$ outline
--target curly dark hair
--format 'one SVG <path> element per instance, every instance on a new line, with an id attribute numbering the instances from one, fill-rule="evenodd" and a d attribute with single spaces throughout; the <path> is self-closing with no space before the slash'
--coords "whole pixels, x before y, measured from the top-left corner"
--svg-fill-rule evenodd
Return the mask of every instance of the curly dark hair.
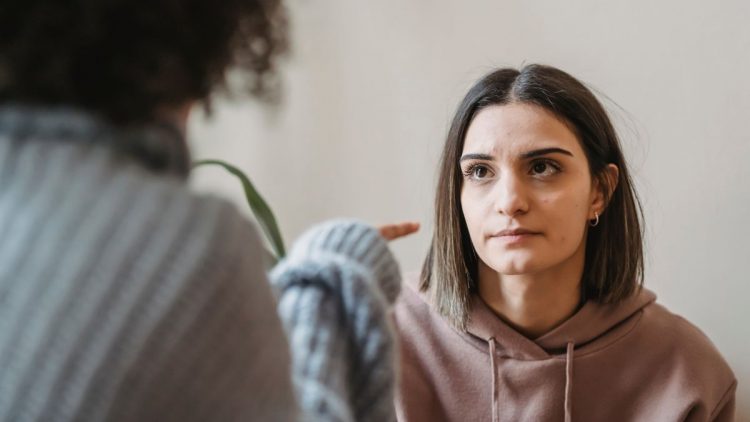
<path id="1" fill-rule="evenodd" d="M 279 0 L 5 0 L 0 3 L 0 103 L 18 103 L 73 106 L 96 112 L 116 123 L 125 124 L 151 120 L 163 107 L 180 106 L 192 100 L 207 100 L 214 89 L 225 87 L 228 68 L 238 68 L 246 77 L 250 93 L 264 98 L 275 90 L 277 57 L 287 48 L 287 27 L 286 12 Z"/>

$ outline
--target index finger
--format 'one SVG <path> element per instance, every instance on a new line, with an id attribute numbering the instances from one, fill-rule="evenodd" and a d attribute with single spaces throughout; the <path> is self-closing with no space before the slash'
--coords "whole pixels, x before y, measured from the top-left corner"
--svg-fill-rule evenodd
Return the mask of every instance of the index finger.
<path id="1" fill-rule="evenodd" d="M 420 226 L 418 222 L 403 222 L 401 223 L 384 225 L 379 227 L 379 231 L 382 237 L 390 241 L 412 234 L 419 230 Z"/>

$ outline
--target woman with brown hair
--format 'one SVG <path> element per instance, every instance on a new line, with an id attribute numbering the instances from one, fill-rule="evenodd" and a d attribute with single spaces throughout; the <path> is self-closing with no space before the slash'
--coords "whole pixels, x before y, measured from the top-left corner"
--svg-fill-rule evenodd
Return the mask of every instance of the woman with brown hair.
<path id="1" fill-rule="evenodd" d="M 732 420 L 736 377 L 711 342 L 695 327 L 655 302 L 655 294 L 642 287 L 643 253 L 640 207 L 616 133 L 607 113 L 589 89 L 567 73 L 552 67 L 531 64 L 519 70 L 500 68 L 475 83 L 458 108 L 444 146 L 438 183 L 433 241 L 419 279 L 403 292 L 394 314 L 402 346 L 401 379 L 396 407 L 400 421 L 481 420 L 504 421 L 683 421 Z"/>

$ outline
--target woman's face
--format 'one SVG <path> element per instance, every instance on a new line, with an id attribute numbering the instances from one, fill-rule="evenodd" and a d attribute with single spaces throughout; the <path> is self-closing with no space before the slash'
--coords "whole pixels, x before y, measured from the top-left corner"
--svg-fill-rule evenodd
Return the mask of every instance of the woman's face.
<path id="1" fill-rule="evenodd" d="M 460 161 L 462 173 L 461 203 L 465 220 L 472 242 L 481 261 L 496 272 L 506 275 L 532 274 L 559 268 L 570 262 L 584 262 L 587 221 L 602 209 L 602 197 L 592 182 L 587 159 L 575 134 L 561 121 L 543 108 L 533 105 L 516 103 L 486 107 L 476 115 L 468 128 Z"/>

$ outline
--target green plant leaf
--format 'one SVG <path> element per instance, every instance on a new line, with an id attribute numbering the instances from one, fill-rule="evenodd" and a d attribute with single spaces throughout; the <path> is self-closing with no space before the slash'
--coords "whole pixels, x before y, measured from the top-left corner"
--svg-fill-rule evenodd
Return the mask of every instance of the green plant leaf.
<path id="1" fill-rule="evenodd" d="M 255 217 L 261 226 L 274 251 L 276 260 L 282 259 L 285 255 L 285 250 L 282 238 L 275 218 L 270 208 L 251 182 L 249 178 L 238 168 L 224 161 L 212 159 L 198 161 L 193 164 L 193 168 L 208 165 L 217 165 L 222 167 L 239 179 L 243 187 L 247 201 Z"/>

